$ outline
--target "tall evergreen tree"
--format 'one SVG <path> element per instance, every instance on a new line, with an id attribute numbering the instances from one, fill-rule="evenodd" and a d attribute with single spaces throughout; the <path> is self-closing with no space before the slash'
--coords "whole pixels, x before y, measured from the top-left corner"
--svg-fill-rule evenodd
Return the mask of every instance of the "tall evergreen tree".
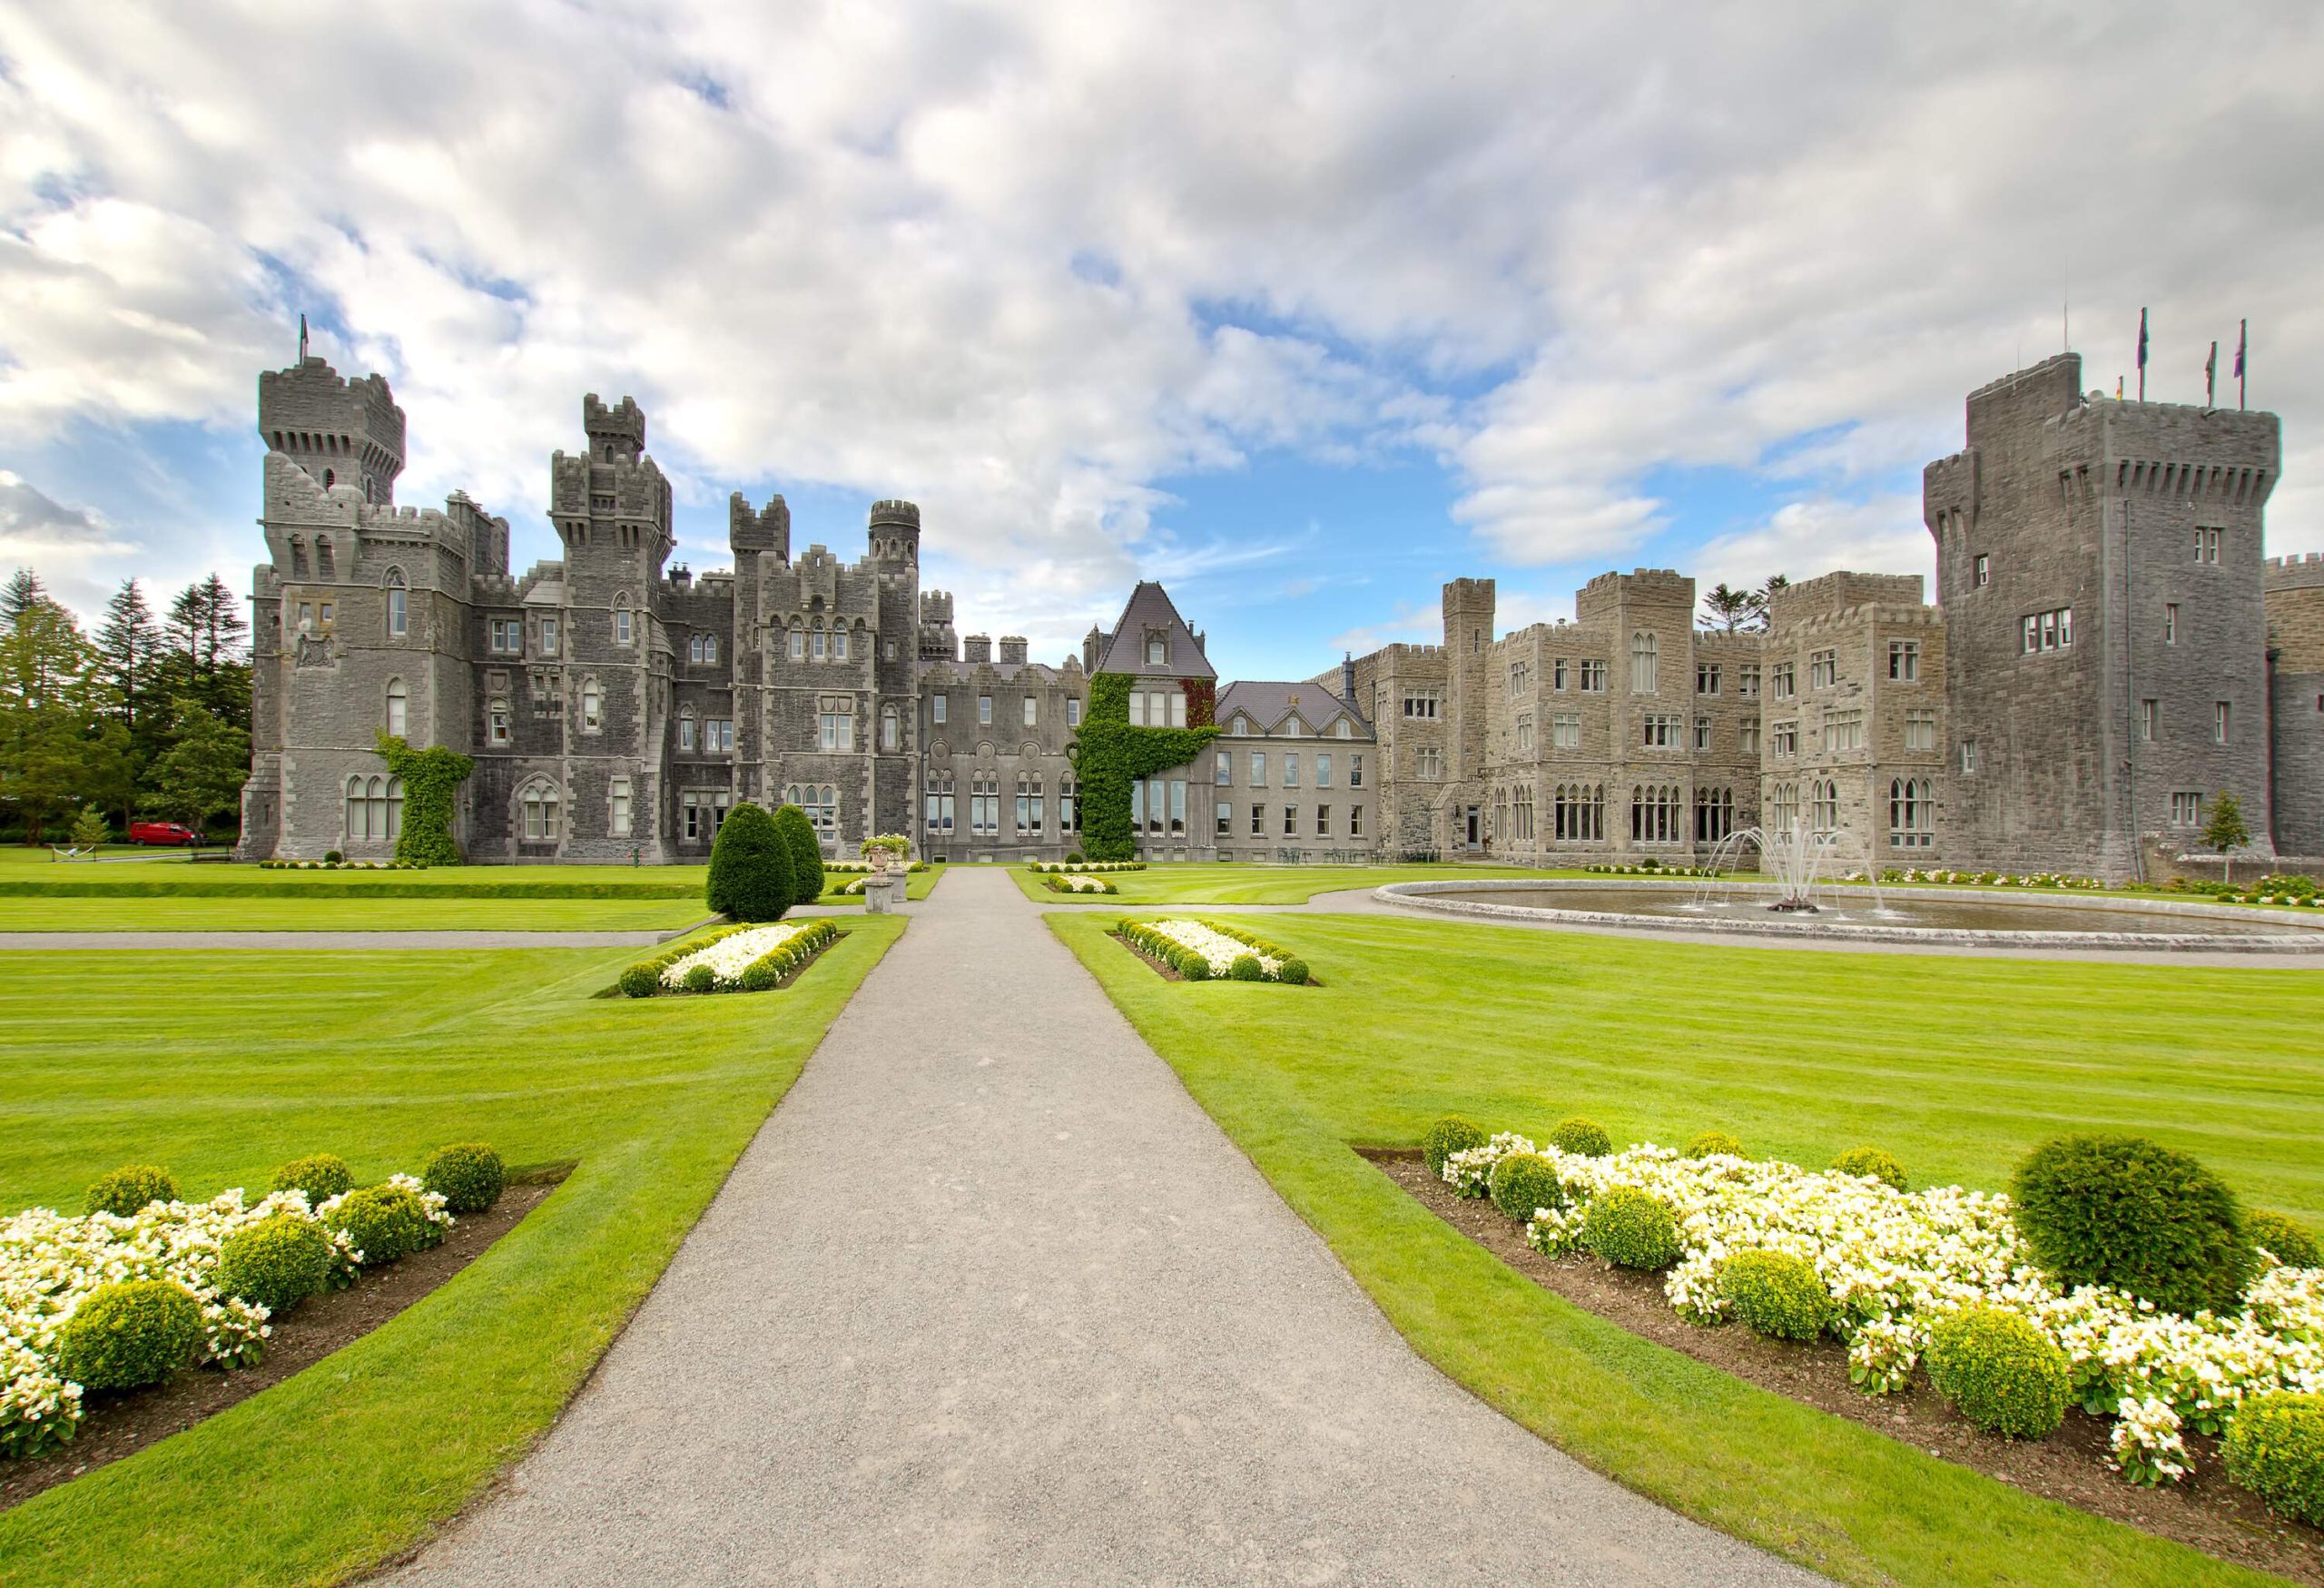
<path id="1" fill-rule="evenodd" d="M 46 598 L 44 588 L 35 573 L 28 567 L 17 567 L 0 588 L 0 630 L 13 629 L 22 614 L 34 603 Z"/>
<path id="2" fill-rule="evenodd" d="M 111 694 L 101 675 L 96 649 L 81 632 L 72 614 L 46 597 L 34 597 L 17 612 L 0 641 L 0 803 L 23 820 L 28 842 L 42 842 L 49 826 L 65 820 L 89 802 L 115 803 L 130 782 L 127 733 L 113 715 Z"/>
<path id="3" fill-rule="evenodd" d="M 1758 609 L 1757 592 L 1738 590 L 1722 581 L 1701 597 L 1701 604 L 1708 626 L 1719 627 L 1730 634 L 1737 632 L 1747 625 Z"/>
<path id="4" fill-rule="evenodd" d="M 103 675 L 118 696 L 123 724 L 135 739 L 142 718 L 151 718 L 158 701 L 153 698 L 162 646 L 162 632 L 135 579 L 125 579 L 110 599 L 96 637 Z"/>
<path id="5" fill-rule="evenodd" d="M 190 696 L 232 725 L 247 730 L 250 724 L 250 681 L 246 643 L 249 625 L 241 611 L 241 601 L 215 574 L 182 590 L 172 603 L 164 626 L 163 669 L 168 695 Z"/>

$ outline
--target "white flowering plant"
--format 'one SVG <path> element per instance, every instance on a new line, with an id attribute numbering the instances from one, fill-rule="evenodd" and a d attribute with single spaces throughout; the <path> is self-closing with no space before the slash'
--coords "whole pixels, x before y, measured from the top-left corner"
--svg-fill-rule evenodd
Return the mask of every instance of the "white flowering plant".
<path id="1" fill-rule="evenodd" d="M 1835 1304 L 1831 1333 L 1846 1346 L 1851 1380 L 1870 1395 L 1890 1394 L 1907 1386 L 1939 1319 L 1974 1304 L 2018 1313 L 2055 1343 L 2067 1357 L 2075 1397 L 2090 1415 L 2112 1417 L 2111 1465 L 2135 1484 L 2175 1483 L 2191 1470 L 2184 1433 L 2223 1434 L 2241 1402 L 2262 1394 L 2324 1392 L 2324 1268 L 2290 1268 L 2266 1256 L 2238 1315 L 2175 1315 L 2108 1287 L 2062 1287 L 2035 1265 L 2019 1238 L 2008 1197 L 1949 1186 L 1902 1192 L 1875 1179 L 1720 1154 L 1693 1159 L 1648 1142 L 1604 1158 L 1575 1155 L 1507 1132 L 1445 1159 L 1441 1177 L 1462 1196 L 1483 1196 L 1494 1165 L 1512 1152 L 1537 1153 L 1551 1161 L 1568 1198 L 1562 1209 L 1537 1209 L 1526 1227 L 1528 1243 L 1551 1256 L 1575 1250 L 1590 1198 L 1617 1186 L 1634 1187 L 1659 1198 L 1675 1212 L 1681 1256 L 1664 1278 L 1664 1293 L 1682 1317 L 1709 1325 L 1728 1316 L 1718 1272 L 1726 1258 L 1747 1249 L 1787 1252 L 1813 1267 Z"/>
<path id="2" fill-rule="evenodd" d="M 1313 981 L 1307 965 L 1290 952 L 1240 929 L 1208 921 L 1176 918 L 1147 922 L 1123 921 L 1117 928 L 1125 941 L 1143 953 L 1167 965 L 1189 981 L 1233 980 L 1305 984 Z"/>
<path id="3" fill-rule="evenodd" d="M 1147 863 L 1135 861 L 1128 862 L 1048 862 L 1033 861 L 1028 863 L 1028 869 L 1037 873 L 1048 874 L 1098 873 L 1144 871 Z"/>
<path id="4" fill-rule="evenodd" d="M 1049 874 L 1044 877 L 1043 883 L 1050 892 L 1079 895 L 1109 895 L 1118 893 L 1118 889 L 1102 877 L 1075 874 Z"/>
<path id="5" fill-rule="evenodd" d="M 2104 886 L 2097 877 L 2053 873 L 2015 873 L 1989 871 L 1976 872 L 1925 868 L 1892 868 L 1882 871 L 1881 881 L 1892 883 L 1923 883 L 1953 885 L 1989 885 L 2094 891 Z M 1862 880 L 1861 873 L 1846 880 Z"/>
<path id="6" fill-rule="evenodd" d="M 310 1208 L 303 1191 L 274 1192 L 253 1203 L 237 1188 L 204 1202 L 155 1201 L 129 1217 L 103 1212 L 72 1218 L 41 1207 L 25 1210 L 0 1224 L 0 1456 L 29 1457 L 72 1439 L 82 1418 L 83 1388 L 64 1378 L 56 1366 L 60 1336 L 76 1309 L 101 1287 L 133 1280 L 162 1280 L 181 1286 L 193 1297 L 202 1315 L 203 1333 L 198 1360 L 224 1369 L 254 1365 L 272 1332 L 267 1307 L 221 1293 L 214 1279 L 225 1240 L 270 1217 L 285 1216 L 318 1223 L 332 1246 L 331 1286 L 352 1285 L 359 1269 L 347 1233 L 331 1227 L 340 1196 Z M 389 1181 L 417 1196 L 428 1223 L 447 1229 L 454 1223 L 444 1197 L 399 1173 Z"/>

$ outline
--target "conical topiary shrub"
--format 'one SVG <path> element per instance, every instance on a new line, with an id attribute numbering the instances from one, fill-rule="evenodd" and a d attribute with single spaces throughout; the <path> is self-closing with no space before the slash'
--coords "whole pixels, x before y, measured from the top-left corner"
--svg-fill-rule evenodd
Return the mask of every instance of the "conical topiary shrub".
<path id="1" fill-rule="evenodd" d="M 785 844 L 791 866 L 793 904 L 810 904 L 820 899 L 825 886 L 820 840 L 812 822 L 802 808 L 787 804 L 776 809 L 773 817 L 774 830 Z"/>
<path id="2" fill-rule="evenodd" d="M 763 808 L 747 802 L 735 805 L 721 826 L 713 847 L 707 879 L 706 901 L 710 908 L 737 922 L 770 922 L 781 919 L 794 897 L 790 852 L 773 818 Z"/>

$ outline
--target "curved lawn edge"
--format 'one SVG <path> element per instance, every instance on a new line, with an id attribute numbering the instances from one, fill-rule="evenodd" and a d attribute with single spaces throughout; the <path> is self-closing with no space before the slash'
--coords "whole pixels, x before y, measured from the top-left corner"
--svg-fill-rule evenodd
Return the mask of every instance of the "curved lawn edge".
<path id="1" fill-rule="evenodd" d="M 1163 984 L 1107 941 L 1103 919 L 1050 913 L 1048 923 L 1197 1100 L 1418 1353 L 1489 1405 L 1599 1472 L 1659 1504 L 1844 1582 L 1870 1584 L 2042 1584 L 2083 1581 L 2151 1587 L 2280 1584 L 2275 1578 L 2019 1490 L 1766 1390 L 1621 1329 L 1537 1286 L 1431 1213 L 1336 1137 L 1278 1078 L 1187 1039 L 1202 1022 L 1187 996 L 1203 989 Z"/>
<path id="2" fill-rule="evenodd" d="M 790 1029 L 813 1037 L 770 1056 L 763 1072 L 720 1104 L 713 1129 L 650 1135 L 595 1153 L 517 1226 L 448 1282 L 379 1328 L 281 1383 L 143 1451 L 54 1488 L 0 1515 L 0 1583 L 15 1588 L 103 1582 L 127 1585 L 330 1583 L 355 1578 L 409 1553 L 456 1516 L 548 1430 L 644 1300 L 764 1120 L 797 1078 L 829 1024 L 905 926 L 895 917 L 869 917 L 818 961 L 822 974 L 801 984 L 782 1007 Z M 601 966 L 568 977 L 571 996 L 585 999 L 604 976 Z"/>

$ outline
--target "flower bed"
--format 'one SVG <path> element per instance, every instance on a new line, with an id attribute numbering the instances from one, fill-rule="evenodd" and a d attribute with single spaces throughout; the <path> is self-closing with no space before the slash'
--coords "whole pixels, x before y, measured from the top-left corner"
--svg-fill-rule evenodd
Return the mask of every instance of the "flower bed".
<path id="1" fill-rule="evenodd" d="M 654 957 L 630 965 L 617 981 L 617 991 L 631 998 L 690 992 L 765 991 L 783 985 L 841 934 L 828 919 L 801 923 L 737 924 L 686 939 Z"/>
<path id="2" fill-rule="evenodd" d="M 130 1280 L 161 1280 L 179 1285 L 192 1296 L 202 1316 L 202 1332 L 195 1360 L 228 1368 L 256 1363 L 271 1331 L 268 1308 L 221 1292 L 214 1280 L 225 1239 L 269 1218 L 285 1216 L 319 1224 L 331 1245 L 330 1286 L 353 1284 L 362 1255 L 331 1220 L 347 1194 L 333 1197 L 310 1208 L 304 1192 L 281 1190 L 246 1206 L 244 1191 L 234 1189 L 203 1203 L 154 1201 L 129 1217 L 103 1212 L 71 1218 L 45 1208 L 30 1208 L 0 1224 L 0 1455 L 28 1456 L 71 1439 L 82 1415 L 83 1390 L 56 1370 L 60 1335 L 81 1304 L 102 1287 Z M 439 1233 L 453 1224 L 443 1198 L 408 1175 L 396 1175 L 389 1182 L 418 1198 L 429 1226 Z"/>
<path id="3" fill-rule="evenodd" d="M 2098 890 L 2104 885 L 2095 877 L 2051 873 L 2018 873 L 1912 868 L 1888 868 L 1880 873 L 1881 882 L 1923 883 L 1955 885 L 1993 885 L 2034 888 Z M 1857 873 L 1844 880 L 1863 880 L 1863 873 Z"/>
<path id="4" fill-rule="evenodd" d="M 1603 874 L 1690 877 L 1714 874 L 1704 868 L 1649 862 L 1641 863 L 1600 863 L 1589 864 L 1581 868 L 1587 873 Z"/>
<path id="5" fill-rule="evenodd" d="M 2240 1316 L 2173 1315 L 2103 1287 L 2063 1290 L 2034 1265 L 2021 1244 L 2007 1197 L 1948 1187 L 1901 1192 L 1876 1179 L 1719 1154 L 1692 1159 L 1649 1143 L 1605 1157 L 1581 1156 L 1508 1133 L 1444 1158 L 1442 1178 L 1463 1196 L 1485 1196 L 1492 1168 L 1509 1153 L 1537 1153 L 1552 1165 L 1567 1206 L 1537 1209 L 1525 1227 L 1528 1244 L 1553 1257 L 1577 1248 L 1591 1201 L 1619 1187 L 1657 1197 L 1675 1216 L 1679 1250 L 1662 1287 L 1679 1315 L 1703 1325 L 1723 1321 L 1730 1312 L 1720 1265 L 1739 1251 L 1783 1252 L 1810 1264 L 1833 1303 L 1827 1332 L 1846 1345 L 1851 1380 L 1870 1395 L 1889 1394 L 1908 1385 L 1938 1323 L 1974 1305 L 2020 1316 L 2064 1353 L 2073 1397 L 2090 1415 L 2112 1417 L 2111 1465 L 2134 1483 L 2174 1483 L 2190 1470 L 2184 1432 L 2224 1433 L 2240 1404 L 2259 1395 L 2324 1391 L 2324 1269 L 2267 1265 L 2246 1290 Z"/>
<path id="6" fill-rule="evenodd" d="M 823 870 L 828 873 L 860 875 L 876 873 L 887 868 L 864 861 L 843 861 L 831 860 L 822 863 Z M 927 862 L 915 860 L 909 863 L 903 869 L 910 873 L 921 873 L 929 869 Z"/>
<path id="7" fill-rule="evenodd" d="M 1044 886 L 1053 893 L 1088 896 L 1118 894 L 1118 888 L 1098 876 L 1048 874 L 1043 877 Z"/>
<path id="8" fill-rule="evenodd" d="M 1027 863 L 1029 869 L 1034 873 L 1048 874 L 1103 873 L 1144 871 L 1147 863 L 1135 861 L 1126 862 L 1088 862 L 1084 861 L 1050 863 L 1034 861 Z"/>
<path id="9" fill-rule="evenodd" d="M 1176 918 L 1151 922 L 1121 922 L 1117 929 L 1123 941 L 1149 960 L 1171 969 L 1187 981 L 1226 980 L 1309 984 L 1314 981 L 1305 963 L 1286 950 L 1238 929 L 1210 922 Z"/>
<path id="10" fill-rule="evenodd" d="M 398 860 L 374 861 L 346 861 L 269 859 L 257 862 L 259 869 L 381 871 L 402 871 L 428 869 L 426 863 Z"/>

